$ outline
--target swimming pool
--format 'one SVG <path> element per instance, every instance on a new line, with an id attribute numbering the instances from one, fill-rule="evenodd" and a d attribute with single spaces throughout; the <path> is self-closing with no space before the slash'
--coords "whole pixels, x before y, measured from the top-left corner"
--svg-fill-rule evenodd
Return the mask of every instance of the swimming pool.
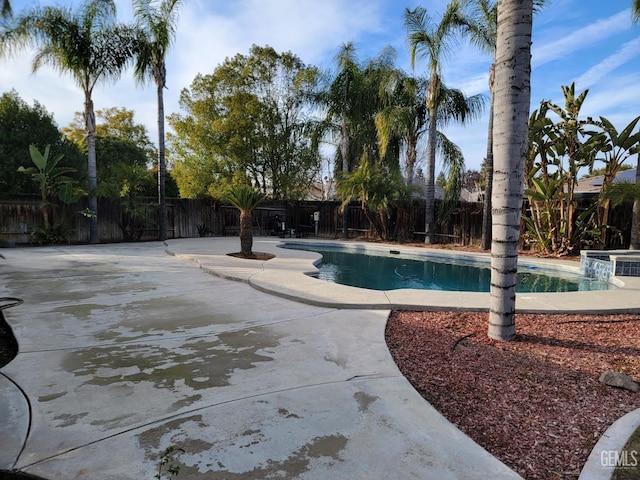
<path id="1" fill-rule="evenodd" d="M 490 266 L 488 262 L 470 262 L 462 258 L 447 258 L 401 254 L 396 250 L 358 252 L 340 247 L 327 247 L 290 243 L 286 243 L 285 248 L 317 252 L 322 255 L 322 262 L 316 266 L 319 270 L 317 278 L 330 282 L 375 290 L 415 289 L 451 291 L 490 292 Z M 518 271 L 516 291 L 520 293 L 527 292 L 565 292 L 605 290 L 615 287 L 608 282 L 596 281 L 573 272 L 558 270 L 548 270 L 530 265 L 522 265 Z"/>

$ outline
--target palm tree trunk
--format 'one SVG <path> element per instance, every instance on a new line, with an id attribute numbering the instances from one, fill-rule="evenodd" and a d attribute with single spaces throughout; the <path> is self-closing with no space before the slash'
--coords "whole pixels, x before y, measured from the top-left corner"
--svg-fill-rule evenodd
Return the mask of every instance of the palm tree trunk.
<path id="1" fill-rule="evenodd" d="M 640 235 L 638 231 L 639 226 L 640 206 L 640 201 L 635 199 L 633 203 L 632 218 L 630 237 L 630 250 L 640 250 Z"/>
<path id="2" fill-rule="evenodd" d="M 349 145 L 348 126 L 346 117 L 343 117 L 342 121 L 341 130 L 341 140 L 340 145 L 342 160 L 342 171 L 345 175 L 349 170 L 349 164 L 348 157 Z M 348 227 L 347 223 L 348 217 L 348 205 L 345 205 L 342 216 L 343 216 L 343 225 L 342 230 L 343 238 L 348 238 Z"/>
<path id="3" fill-rule="evenodd" d="M 494 103 L 494 97 L 492 93 L 491 98 L 488 126 L 488 132 L 487 151 L 485 163 L 485 187 L 483 209 L 483 220 L 482 229 L 481 248 L 484 250 L 489 250 L 491 246 L 491 227 L 492 223 L 491 208 L 491 199 L 493 187 L 493 125 Z"/>
<path id="4" fill-rule="evenodd" d="M 157 120 L 158 130 L 158 195 L 159 208 L 158 213 L 159 240 L 163 241 L 167 239 L 167 212 L 165 188 L 166 178 L 165 143 L 164 104 L 163 99 L 163 83 L 158 83 L 157 88 L 157 100 L 158 116 Z"/>
<path id="5" fill-rule="evenodd" d="M 407 138 L 406 159 L 406 166 L 407 184 L 412 185 L 414 180 L 415 172 L 415 167 L 417 156 L 417 139 L 415 135 L 411 135 Z"/>
<path id="6" fill-rule="evenodd" d="M 434 109 L 430 109 L 429 115 L 428 138 L 428 142 L 426 162 L 426 173 L 425 204 L 425 244 L 435 244 L 435 238 L 435 165 L 436 143 L 436 117 L 437 113 Z"/>
<path id="7" fill-rule="evenodd" d="M 407 186 L 412 187 L 415 175 L 415 166 L 417 159 L 417 137 L 414 135 L 410 135 L 407 140 L 406 161 Z M 415 218 L 413 206 L 413 192 L 409 188 L 407 199 L 407 211 L 403 212 L 402 219 L 405 226 L 405 232 L 401 235 L 406 239 L 412 239 L 415 228 Z"/>
<path id="8" fill-rule="evenodd" d="M 240 213 L 240 235 L 241 255 L 246 258 L 253 258 L 252 247 L 253 243 L 252 220 L 252 212 L 247 210 L 242 210 Z"/>
<path id="9" fill-rule="evenodd" d="M 498 26 L 495 80 L 494 153 L 494 179 L 492 201 L 493 230 L 492 235 L 490 305 L 488 336 L 493 339 L 506 341 L 515 338 L 515 294 L 523 187 L 523 175 L 528 136 L 528 123 L 530 103 L 530 77 L 531 71 L 530 52 L 533 6 L 532 0 L 501 0 L 498 4 Z"/>
<path id="10" fill-rule="evenodd" d="M 630 238 L 630 250 L 640 250 L 640 232 L 638 231 L 639 225 L 638 218 L 640 214 L 640 200 L 634 200 L 633 207 L 632 216 L 632 220 Z M 636 185 L 640 185 L 640 154 L 637 161 L 635 181 Z M 636 2 L 639 6 L 640 3 Z"/>
<path id="11" fill-rule="evenodd" d="M 97 170 L 96 153 L 95 130 L 96 126 L 95 121 L 95 116 L 93 102 L 89 92 L 85 90 L 84 117 L 88 149 L 88 179 L 89 201 L 89 208 L 92 212 L 90 219 L 90 233 L 89 244 L 96 244 L 99 242 L 98 231 L 98 212 L 96 191 L 97 187 Z"/>
<path id="12" fill-rule="evenodd" d="M 602 220 L 600 224 L 601 226 L 601 239 L 600 237 L 601 244 L 601 248 L 605 250 L 607 243 L 607 234 L 609 230 L 608 227 L 611 201 L 607 199 L 602 201 Z"/>

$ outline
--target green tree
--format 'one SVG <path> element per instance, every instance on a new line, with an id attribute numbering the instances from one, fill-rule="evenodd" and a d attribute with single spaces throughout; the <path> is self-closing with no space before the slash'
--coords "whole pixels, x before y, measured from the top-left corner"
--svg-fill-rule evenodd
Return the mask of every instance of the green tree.
<path id="1" fill-rule="evenodd" d="M 101 161 L 97 166 L 96 173 L 98 185 L 106 180 L 115 164 L 121 163 L 132 166 L 146 167 L 155 163 L 155 148 L 150 140 L 145 126 L 134 122 L 134 112 L 125 108 L 113 107 L 96 111 L 96 155 Z M 77 144 L 80 149 L 86 154 L 88 148 L 82 115 L 80 112 L 76 112 L 74 119 L 69 126 L 62 128 L 63 132 L 67 138 Z M 147 190 L 148 197 L 156 194 L 151 190 Z M 154 176 L 150 170 L 149 175 Z"/>
<path id="2" fill-rule="evenodd" d="M 426 100 L 430 82 L 405 76 L 399 72 L 390 79 L 395 88 L 389 105 L 382 109 L 375 117 L 381 156 L 385 156 L 390 139 L 395 137 L 406 146 L 406 172 L 409 184 L 413 183 L 418 142 L 426 131 L 429 120 Z M 443 181 L 435 184 L 446 189 L 448 206 L 458 201 L 461 192 L 464 169 L 464 158 L 460 149 L 438 130 L 435 137 L 436 151 L 442 159 L 445 170 L 441 172 Z M 444 126 L 454 119 L 463 124 L 471 118 L 475 118 L 483 105 L 483 95 L 467 97 L 460 91 L 441 85 L 441 98 L 438 105 L 436 126 Z M 446 211 L 441 210 L 441 217 Z"/>
<path id="3" fill-rule="evenodd" d="M 322 90 L 317 101 L 327 110 L 322 126 L 326 136 L 339 139 L 335 160 L 335 171 L 344 174 L 357 168 L 360 160 L 365 152 L 376 157 L 371 161 L 381 161 L 385 158 L 397 160 L 397 155 L 389 154 L 397 147 L 398 140 L 395 134 L 391 135 L 385 140 L 384 153 L 379 152 L 375 117 L 385 104 L 390 77 L 395 75 L 397 71 L 393 65 L 397 53 L 390 47 L 386 48 L 375 58 L 367 62 L 361 62 L 358 58 L 354 44 L 350 42 L 341 46 L 335 57 L 336 73 Z M 347 237 L 347 208 L 343 213 L 343 236 Z"/>
<path id="4" fill-rule="evenodd" d="M 361 76 L 361 69 L 356 54 L 355 46 L 352 41 L 341 46 L 334 59 L 337 66 L 337 73 L 330 86 L 323 93 L 319 102 L 327 107 L 327 115 L 325 121 L 325 127 L 331 134 L 338 133 L 339 147 L 337 151 L 335 167 L 345 175 L 350 171 L 350 165 L 355 165 L 355 161 L 350 158 L 350 142 L 354 129 L 352 124 L 355 117 L 359 116 L 359 109 L 362 98 L 359 87 Z M 348 233 L 346 206 L 343 210 L 343 237 L 347 239 Z"/>
<path id="5" fill-rule="evenodd" d="M 604 162 L 603 179 L 601 193 L 599 200 L 599 206 L 598 223 L 602 230 L 601 237 L 602 243 L 606 244 L 606 235 L 608 224 L 610 205 L 610 199 L 604 193 L 613 183 L 617 175 L 623 168 L 625 161 L 637 154 L 639 150 L 640 132 L 633 133 L 640 119 L 640 115 L 631 121 L 622 131 L 618 132 L 617 128 L 605 117 L 600 117 L 599 121 L 594 122 L 602 131 L 597 133 L 592 133 L 592 138 L 595 139 L 602 155 L 595 159 Z"/>
<path id="6" fill-rule="evenodd" d="M 417 157 L 418 142 L 426 131 L 427 119 L 427 113 L 424 99 L 427 91 L 427 82 L 422 79 L 409 76 L 399 69 L 392 70 L 386 80 L 388 84 L 384 86 L 385 98 L 383 108 L 374 115 L 380 155 L 385 158 L 390 145 L 395 141 L 404 144 L 405 150 L 404 174 L 406 178 L 406 196 L 398 204 L 396 227 L 396 239 L 401 242 L 413 237 L 414 226 L 413 203 L 413 187 Z"/>
<path id="7" fill-rule="evenodd" d="M 414 67 L 418 58 L 426 59 L 429 82 L 429 89 L 427 93 L 426 104 L 429 118 L 427 144 L 426 167 L 426 178 L 425 243 L 430 244 L 435 243 L 435 176 L 436 142 L 439 104 L 442 99 L 442 64 L 449 53 L 461 25 L 461 6 L 459 0 L 452 0 L 448 5 L 439 22 L 435 23 L 424 8 L 418 7 L 413 10 L 406 9 L 404 16 L 410 50 L 411 65 Z"/>
<path id="8" fill-rule="evenodd" d="M 576 95 L 574 82 L 569 86 L 563 86 L 562 90 L 565 102 L 564 108 L 547 101 L 547 108 L 561 118 L 555 124 L 557 139 L 555 143 L 556 152 L 567 158 L 567 167 L 564 173 L 568 200 L 565 204 L 566 211 L 564 215 L 566 223 L 565 238 L 570 240 L 573 236 L 575 203 L 574 194 L 580 168 L 590 165 L 593 160 L 594 151 L 591 144 L 587 144 L 582 140 L 586 133 L 585 128 L 592 123 L 590 119 L 583 120 L 579 118 L 581 109 L 588 93 L 588 89 Z"/>
<path id="9" fill-rule="evenodd" d="M 79 172 L 74 176 L 78 180 L 82 180 L 83 167 L 82 153 L 70 142 L 66 141 L 59 131 L 51 114 L 37 101 L 30 105 L 20 98 L 14 90 L 0 95 L 0 192 L 7 195 L 25 193 L 38 193 L 28 176 L 18 173 L 19 166 L 26 168 L 33 165 L 29 153 L 29 146 L 33 143 L 41 152 L 49 144 L 54 151 L 62 153 L 64 157 L 59 166 L 74 168 Z"/>
<path id="10" fill-rule="evenodd" d="M 428 83 L 422 79 L 408 76 L 398 70 L 394 76 L 389 79 L 392 84 L 392 90 L 390 104 L 386 106 L 376 114 L 375 119 L 378 139 L 381 156 L 385 155 L 392 139 L 399 138 L 405 145 L 405 173 L 408 185 L 414 182 L 418 145 L 421 137 L 425 133 L 428 119 L 425 101 Z"/>
<path id="11" fill-rule="evenodd" d="M 346 173 L 356 168 L 363 152 L 363 144 L 370 143 L 369 147 L 373 146 L 370 138 L 363 138 L 365 131 L 369 130 L 363 124 L 371 120 L 380 107 L 380 85 L 374 85 L 373 79 L 374 73 L 378 67 L 388 63 L 389 56 L 395 54 L 387 49 L 379 54 L 377 58 L 365 63 L 360 62 L 354 44 L 350 42 L 342 45 L 334 58 L 336 65 L 336 73 L 327 87 L 323 89 L 318 102 L 326 108 L 325 129 L 330 135 L 339 139 L 339 146 L 336 157 L 336 169 Z"/>
<path id="12" fill-rule="evenodd" d="M 50 207 L 51 207 L 50 196 L 59 193 L 63 184 L 69 184 L 73 183 L 73 179 L 67 175 L 74 172 L 74 168 L 64 167 L 58 167 L 58 164 L 64 155 L 60 153 L 53 158 L 48 158 L 51 151 L 51 145 L 46 146 L 42 154 L 35 145 L 29 145 L 29 155 L 34 166 L 26 168 L 22 167 L 18 168 L 18 172 L 25 173 L 30 176 L 37 185 L 40 192 L 40 211 L 42 212 L 43 230 L 48 233 L 51 227 L 52 223 Z"/>
<path id="13" fill-rule="evenodd" d="M 370 224 L 375 229 L 378 236 L 384 240 L 390 240 L 389 221 L 392 207 L 396 205 L 402 197 L 402 192 L 405 186 L 399 171 L 390 171 L 370 159 L 366 152 L 362 158 L 357 169 L 352 172 L 340 175 L 337 184 L 338 193 L 343 199 L 341 209 L 345 208 L 353 201 L 360 201 L 362 209 Z"/>
<path id="14" fill-rule="evenodd" d="M 140 150 L 146 153 L 148 165 L 152 165 L 155 161 L 157 157 L 157 150 L 150 139 L 145 125 L 135 122 L 134 117 L 135 112 L 124 107 L 111 107 L 96 111 L 96 117 L 99 121 L 96 125 L 96 135 L 105 137 L 109 136 L 119 138 L 133 144 Z"/>
<path id="15" fill-rule="evenodd" d="M 240 254 L 245 258 L 256 258 L 252 251 L 253 241 L 253 225 L 252 214 L 253 210 L 263 202 L 266 197 L 263 193 L 248 185 L 234 185 L 227 193 L 226 200 L 240 211 L 240 241 L 241 249 Z"/>
<path id="16" fill-rule="evenodd" d="M 120 162 L 113 165 L 105 179 L 98 186 L 98 195 L 116 200 L 120 209 L 120 217 L 117 223 L 122 232 L 124 242 L 139 241 L 145 229 L 155 225 L 148 217 L 148 205 L 141 200 L 140 196 L 148 196 L 150 190 L 152 190 L 155 183 L 153 174 L 142 165 L 128 164 Z"/>
<path id="17" fill-rule="evenodd" d="M 136 22 L 139 33 L 139 41 L 135 69 L 135 77 L 142 82 L 152 78 L 156 86 L 157 102 L 158 148 L 158 193 L 159 215 L 159 239 L 164 241 L 167 237 L 166 177 L 165 142 L 165 121 L 163 92 L 166 85 L 166 58 L 167 52 L 174 40 L 177 27 L 178 11 L 182 0 L 163 0 L 159 2 L 152 0 L 133 0 Z"/>
<path id="18" fill-rule="evenodd" d="M 207 147 L 204 143 L 193 146 L 203 154 L 193 153 L 183 140 L 178 148 L 177 142 L 173 145 L 174 149 L 171 157 L 181 159 L 176 162 L 171 174 L 175 178 L 181 198 L 222 198 L 234 182 L 226 180 L 234 178 L 234 172 L 225 170 L 229 164 L 214 154 L 206 153 Z M 171 142 L 171 133 L 167 136 Z"/>
<path id="19" fill-rule="evenodd" d="M 185 170 L 177 165 L 182 162 L 206 163 L 210 169 L 208 177 L 211 183 L 220 183 L 226 187 L 240 183 L 251 183 L 273 197 L 294 200 L 303 198 L 319 168 L 319 155 L 311 134 L 314 123 L 309 103 L 318 81 L 317 69 L 305 66 L 297 57 L 290 53 L 279 54 L 270 47 L 253 46 L 248 56 L 239 54 L 227 60 L 210 75 L 198 75 L 189 89 L 182 90 L 180 105 L 188 114 L 169 116 L 169 123 L 177 134 L 169 136 L 172 146 L 172 157 L 175 161 L 178 182 Z"/>
<path id="20" fill-rule="evenodd" d="M 515 338 L 515 293 L 523 183 L 523 175 L 527 144 L 530 95 L 531 62 L 530 57 L 533 5 L 532 0 L 501 0 L 498 5 L 498 28 L 497 32 L 494 93 L 495 111 L 501 113 L 494 118 L 494 187 L 492 199 L 493 213 L 491 263 L 490 311 L 488 325 L 488 336 L 493 339 L 507 341 Z"/>
<path id="21" fill-rule="evenodd" d="M 640 196 L 634 198 L 633 208 L 632 227 L 631 248 L 636 249 L 640 249 L 640 234 L 638 233 L 640 228 L 640 223 L 639 219 L 640 215 Z M 634 23 L 640 22 L 640 0 L 633 0 L 632 9 L 632 18 Z M 636 163 L 636 177 L 635 179 L 636 185 L 640 185 L 640 153 Z"/>
<path id="22" fill-rule="evenodd" d="M 96 186 L 95 117 L 92 96 L 94 87 L 99 81 L 116 79 L 132 57 L 134 44 L 131 29 L 116 23 L 116 8 L 113 0 L 88 0 L 76 11 L 63 7 L 43 7 L 37 6 L 20 13 L 11 28 L 3 29 L 0 40 L 0 55 L 4 56 L 33 48 L 37 50 L 32 65 L 34 72 L 44 65 L 50 66 L 62 73 L 70 75 L 84 93 L 84 118 L 87 135 L 88 159 L 89 208 L 95 213 L 91 216 L 90 232 L 90 243 L 98 243 Z"/>
<path id="23" fill-rule="evenodd" d="M 633 201 L 632 222 L 630 232 L 630 250 L 640 250 L 640 229 L 639 212 L 636 205 L 640 202 L 640 175 L 636 174 L 635 183 L 631 182 L 623 182 L 610 185 L 605 189 L 601 193 L 602 198 L 613 202 L 614 206 L 626 201 Z"/>
<path id="24" fill-rule="evenodd" d="M 138 146 L 131 142 L 115 136 L 101 136 L 96 136 L 96 152 L 101 161 L 97 168 L 97 178 L 98 184 L 105 181 L 110 177 L 112 169 L 117 165 L 121 164 L 140 168 L 147 171 L 148 175 L 153 178 L 153 171 L 147 169 L 147 157 L 144 152 Z M 153 190 L 151 193 L 150 197 L 154 195 Z"/>

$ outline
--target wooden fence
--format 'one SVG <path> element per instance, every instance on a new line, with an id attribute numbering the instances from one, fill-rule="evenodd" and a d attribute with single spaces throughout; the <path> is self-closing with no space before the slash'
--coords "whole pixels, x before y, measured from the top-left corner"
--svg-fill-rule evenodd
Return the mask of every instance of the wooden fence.
<path id="1" fill-rule="evenodd" d="M 318 236 L 328 238 L 342 237 L 344 216 L 339 210 L 340 202 L 297 202 L 293 203 L 270 201 L 262 204 L 254 212 L 254 234 L 259 235 L 281 235 L 314 236 L 316 232 L 313 212 L 319 212 Z M 208 235 L 216 236 L 239 235 L 239 211 L 234 208 L 213 200 L 170 198 L 168 202 L 168 238 L 190 238 Z M 30 233 L 42 227 L 42 215 L 40 211 L 40 199 L 36 196 L 17 196 L 6 199 L 0 198 L 0 240 L 18 244 L 28 244 L 33 240 Z M 447 223 L 435 225 L 438 243 L 454 243 L 464 245 L 478 245 L 481 239 L 482 227 L 482 203 L 460 203 Z M 123 209 L 116 201 L 99 198 L 98 207 L 99 240 L 104 243 L 123 241 Z M 78 213 L 88 207 L 86 199 L 67 208 L 59 204 L 55 210 L 54 222 L 60 222 L 63 215 L 69 227 L 69 243 L 86 243 L 89 239 L 89 219 Z M 628 248 L 630 235 L 631 209 L 630 202 L 612 209 L 610 223 L 619 230 L 620 235 L 609 235 L 606 248 Z M 355 203 L 347 207 L 346 218 L 349 236 L 376 237 L 359 204 Z M 157 205 L 155 198 L 142 199 L 147 225 L 141 233 L 140 240 L 155 240 L 159 237 L 157 227 Z M 413 220 L 407 240 L 412 240 L 411 233 L 424 231 L 424 202 L 416 202 L 410 215 Z M 424 236 L 414 235 L 413 241 L 424 241 Z M 590 205 L 588 200 L 583 207 Z"/>

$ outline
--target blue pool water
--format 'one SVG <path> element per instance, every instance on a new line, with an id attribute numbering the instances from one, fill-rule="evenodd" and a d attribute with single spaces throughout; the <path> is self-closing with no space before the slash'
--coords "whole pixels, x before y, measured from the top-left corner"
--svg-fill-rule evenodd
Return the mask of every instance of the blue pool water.
<path id="1" fill-rule="evenodd" d="M 367 254 L 350 252 L 334 248 L 323 249 L 316 246 L 302 246 L 297 244 L 285 246 L 289 248 L 318 252 L 323 255 L 322 262 L 318 267 L 319 271 L 318 278 L 335 283 L 377 290 L 390 290 L 407 288 L 431 290 L 488 292 L 490 288 L 490 268 L 462 262 L 454 263 L 438 259 L 417 259 L 394 255 Z M 518 269 L 516 292 L 562 292 L 600 290 L 614 288 L 610 283 L 597 281 L 569 272 L 544 271 L 531 267 Z"/>

